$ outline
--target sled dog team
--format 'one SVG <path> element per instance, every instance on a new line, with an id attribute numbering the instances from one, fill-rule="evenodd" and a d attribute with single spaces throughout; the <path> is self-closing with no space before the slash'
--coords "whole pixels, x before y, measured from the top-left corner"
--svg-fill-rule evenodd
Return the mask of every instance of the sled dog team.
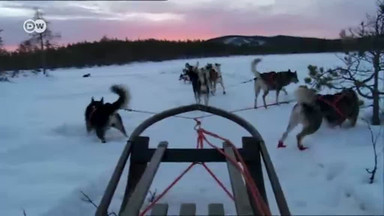
<path id="1" fill-rule="evenodd" d="M 210 63 L 203 67 L 199 69 L 199 63 L 196 64 L 196 66 L 189 65 L 189 63 L 186 63 L 182 74 L 180 75 L 179 80 L 184 80 L 184 82 L 189 81 L 192 85 L 192 87 L 196 103 L 200 103 L 202 97 L 204 100 L 204 104 L 208 106 L 209 98 L 210 94 L 214 95 L 216 92 L 216 87 L 218 83 L 222 86 L 223 94 L 226 94 L 225 88 L 221 71 L 221 64 L 216 63 L 211 65 Z"/>
<path id="2" fill-rule="evenodd" d="M 304 150 L 307 148 L 302 145 L 302 141 L 305 136 L 315 133 L 320 127 L 324 118 L 332 126 L 341 125 L 344 121 L 349 120 L 352 126 L 355 126 L 359 112 L 359 104 L 358 97 L 355 91 L 351 89 L 346 89 L 335 94 L 329 94 L 323 95 L 316 93 L 316 91 L 305 86 L 299 86 L 294 93 L 297 103 L 294 105 L 290 115 L 289 123 L 278 144 L 278 148 L 285 148 L 284 141 L 290 132 L 299 124 L 303 125 L 302 130 L 297 135 L 297 145 L 300 150 Z M 85 120 L 88 133 L 95 129 L 97 137 L 104 143 L 106 142 L 105 138 L 105 134 L 108 129 L 112 127 L 116 128 L 125 136 L 127 136 L 121 117 L 118 113 L 119 109 L 127 108 L 130 101 L 130 93 L 128 89 L 121 85 L 113 85 L 110 90 L 119 96 L 115 102 L 111 103 L 104 103 L 103 97 L 99 102 L 92 97 L 90 102 L 85 111 Z M 194 66 L 186 63 L 182 73 L 178 79 L 192 84 L 192 90 L 197 104 L 201 102 L 202 97 L 205 105 L 208 105 L 210 95 L 215 95 L 217 84 L 220 84 L 224 95 L 226 93 L 221 68 L 221 64 L 217 63 L 211 64 L 207 64 L 203 67 L 199 68 L 199 62 Z M 292 83 L 299 83 L 297 72 L 289 70 L 277 72 L 273 71 L 267 72 L 261 72 L 256 68 L 262 59 L 256 57 L 251 64 L 251 70 L 254 75 L 254 107 L 257 108 L 257 99 L 262 89 L 263 106 L 267 108 L 265 99 L 270 91 L 276 91 L 276 104 L 279 104 L 279 93 L 282 91 L 287 94 L 285 87 Z"/>

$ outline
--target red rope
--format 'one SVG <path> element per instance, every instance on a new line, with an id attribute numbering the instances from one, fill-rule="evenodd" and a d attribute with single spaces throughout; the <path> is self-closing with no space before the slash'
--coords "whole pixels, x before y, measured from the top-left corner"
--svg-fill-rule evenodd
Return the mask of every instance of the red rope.
<path id="1" fill-rule="evenodd" d="M 245 163 L 241 155 L 237 149 L 233 144 L 234 143 L 229 142 L 229 143 L 232 147 L 234 150 L 236 155 L 239 159 L 241 163 L 243 166 L 245 174 L 247 177 L 248 181 L 246 181 L 247 183 L 248 188 L 253 188 L 254 192 L 250 189 L 254 198 L 256 197 L 256 200 L 253 200 L 257 203 L 258 203 L 258 209 L 260 209 L 263 211 L 260 211 L 266 215 L 272 215 L 270 211 L 259 191 Z"/>
<path id="2" fill-rule="evenodd" d="M 330 106 L 339 114 L 341 121 L 342 122 L 345 118 L 346 120 L 346 116 L 340 109 L 337 105 L 337 103 L 346 95 L 344 94 L 340 94 L 336 99 L 331 102 L 327 100 L 324 99 L 323 96 L 319 96 L 318 98 L 321 102 L 322 101 Z"/>
<path id="3" fill-rule="evenodd" d="M 229 191 L 224 185 L 216 176 L 206 165 L 205 163 L 201 163 L 201 164 L 214 179 L 218 184 L 227 194 L 233 201 L 234 199 L 234 198 L 232 194 Z M 196 123 L 195 130 L 197 131 L 198 135 L 198 141 L 197 148 L 203 149 L 203 141 L 205 137 L 203 132 L 200 127 L 201 127 L 201 122 L 197 119 L 195 119 Z"/>
<path id="4" fill-rule="evenodd" d="M 234 159 L 230 157 L 222 150 L 216 146 L 209 142 L 205 136 L 204 139 L 210 146 L 214 148 L 227 158 L 233 165 L 237 167 L 243 175 L 245 180 L 247 184 L 246 184 L 252 195 L 255 206 L 258 208 L 259 212 L 264 214 L 265 215 L 271 215 L 271 213 L 268 207 L 262 197 L 250 174 L 244 161 L 241 155 L 238 151 L 236 147 L 228 140 L 218 135 L 208 131 L 201 129 L 204 133 L 214 137 L 220 139 L 229 143 L 234 150 L 236 155 L 239 159 L 242 166 L 243 167 L 239 166 L 238 162 L 234 160 Z"/>
<path id="5" fill-rule="evenodd" d="M 243 175 L 247 184 L 246 184 L 251 193 L 254 203 L 255 201 L 255 206 L 258 208 L 259 212 L 263 213 L 266 215 L 271 215 L 271 213 L 268 207 L 262 197 L 250 174 L 250 173 L 241 155 L 231 141 L 216 134 L 205 130 L 200 127 L 198 130 L 198 132 L 210 146 L 214 148 L 218 151 L 233 163 L 240 171 Z M 236 161 L 219 148 L 211 143 L 203 134 L 207 134 L 211 136 L 226 142 L 231 145 L 231 146 L 240 162 L 242 166 L 241 168 Z M 201 122 L 196 119 L 197 124 L 201 125 Z"/>
<path id="6" fill-rule="evenodd" d="M 271 213 L 268 207 L 262 197 L 250 174 L 244 161 L 241 155 L 238 151 L 236 147 L 229 140 L 211 132 L 205 130 L 201 128 L 201 122 L 197 119 L 194 120 L 197 122 L 198 127 L 197 131 L 199 135 L 199 137 L 201 136 L 208 144 L 209 145 L 214 148 L 223 155 L 235 165 L 240 171 L 243 175 L 247 184 L 246 184 L 251 193 L 254 203 L 255 201 L 255 206 L 258 208 L 259 212 L 263 213 L 266 215 L 271 215 Z M 239 159 L 242 166 L 242 167 L 232 158 L 219 148 L 211 143 L 205 136 L 204 134 L 206 134 L 226 142 L 231 145 L 236 155 Z"/>
<path id="7" fill-rule="evenodd" d="M 197 164 L 198 163 L 193 163 L 185 169 L 165 190 L 149 205 L 144 209 L 140 215 L 140 216 L 144 216 L 158 201 L 159 200 L 181 179 L 193 166 Z M 205 137 L 201 128 L 201 122 L 197 119 L 195 119 L 196 123 L 195 129 L 198 133 L 197 144 L 196 148 L 198 149 L 202 149 L 203 147 L 203 141 Z M 233 201 L 234 197 L 224 185 L 210 169 L 203 163 L 202 164 L 202 165 L 218 184 Z"/>
<path id="8" fill-rule="evenodd" d="M 193 166 L 197 164 L 195 163 L 191 163 L 175 180 L 159 195 L 151 204 L 146 207 L 140 215 L 140 216 L 144 216 L 158 201 L 159 200 L 177 183 Z"/>
<path id="9" fill-rule="evenodd" d="M 211 170 L 207 167 L 205 163 L 202 163 L 202 165 L 207 171 L 214 179 L 219 185 L 227 194 L 234 202 L 234 197 L 224 185 Z"/>
<path id="10" fill-rule="evenodd" d="M 206 141 L 208 145 L 209 145 L 215 149 L 230 161 L 242 174 L 245 180 L 247 188 L 248 188 L 253 198 L 252 202 L 253 201 L 257 209 L 264 215 L 272 215 L 269 209 L 259 191 L 248 169 L 243 158 L 235 146 L 227 139 L 220 136 L 216 134 L 205 130 L 201 128 L 201 121 L 198 120 L 198 118 L 195 118 L 196 124 L 195 129 L 198 135 L 196 148 L 201 149 L 203 148 L 203 141 Z M 144 216 L 172 187 L 197 163 L 192 163 L 154 200 L 150 205 L 149 204 L 139 216 Z M 226 142 L 231 146 L 234 151 L 235 155 L 239 160 L 241 165 L 234 159 L 225 153 L 224 151 L 213 144 L 206 138 L 205 134 L 206 134 Z M 234 197 L 224 185 L 207 166 L 203 162 L 202 165 L 218 184 L 227 194 L 234 201 Z"/>

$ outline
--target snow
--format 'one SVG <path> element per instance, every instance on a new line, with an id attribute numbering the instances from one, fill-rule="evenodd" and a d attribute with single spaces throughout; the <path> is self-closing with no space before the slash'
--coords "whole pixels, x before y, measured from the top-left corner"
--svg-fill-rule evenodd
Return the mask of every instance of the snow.
<path id="1" fill-rule="evenodd" d="M 224 41 L 225 44 L 230 44 L 239 46 L 244 45 L 248 45 L 250 44 L 254 46 L 260 46 L 265 45 L 266 41 L 262 40 L 259 40 L 255 38 L 250 38 L 238 37 L 234 36 L 226 39 Z"/>
<path id="2" fill-rule="evenodd" d="M 255 56 L 237 56 L 232 57 L 180 60 L 157 62 L 135 63 L 126 65 L 77 69 L 60 69 L 50 72 L 50 78 L 44 78 L 39 75 L 22 76 L 9 83 L 0 83 L 0 98 L 2 102 L 0 109 L 0 196 L 0 216 L 22 215 L 24 209 L 27 215 L 83 216 L 94 215 L 95 209 L 91 204 L 84 201 L 80 191 L 84 192 L 98 205 L 127 139 L 114 129 L 109 130 L 106 136 L 107 144 L 100 143 L 95 134 L 86 135 L 83 112 L 93 95 L 97 99 L 104 97 L 104 101 L 113 101 L 118 97 L 109 91 L 110 85 L 123 83 L 129 87 L 132 97 L 130 108 L 157 112 L 178 106 L 194 103 L 191 85 L 177 81 L 185 62 L 204 64 L 208 62 L 220 62 L 228 95 L 222 95 L 220 86 L 217 95 L 210 98 L 210 105 L 229 110 L 253 106 L 253 83 L 238 84 L 251 78 L 250 63 Z M 365 169 L 372 168 L 374 162 L 370 134 L 365 122 L 359 120 L 355 128 L 331 128 L 324 124 L 318 132 L 304 139 L 304 145 L 310 148 L 302 153 L 296 147 L 295 136 L 300 128 L 296 128 L 286 140 L 287 149 L 277 149 L 276 145 L 286 127 L 293 104 L 283 104 L 266 109 L 250 110 L 236 113 L 250 122 L 257 128 L 264 139 L 292 214 L 297 215 L 344 215 L 348 214 L 363 215 L 384 215 L 383 202 L 383 136 L 379 139 L 377 148 L 379 153 L 377 174 L 374 184 L 369 184 L 369 175 Z M 224 203 L 227 214 L 235 214 L 234 204 L 201 166 L 195 166 L 160 202 L 170 204 L 169 214 L 177 214 L 181 202 L 193 202 L 197 204 L 197 214 L 206 214 L 208 202 Z M 150 147 L 155 147 L 160 141 L 167 140 L 171 147 L 193 148 L 197 144 L 193 121 L 184 119 L 168 118 L 149 128 L 143 134 L 151 137 Z M 300 54 L 296 55 L 265 55 L 259 69 L 263 71 L 274 70 L 297 70 L 302 85 L 309 64 L 330 67 L 341 64 L 334 54 Z M 240 147 L 241 136 L 248 136 L 245 130 L 230 122 L 218 117 L 211 117 L 202 120 L 203 127 L 228 138 Z M 162 164 L 150 189 L 160 193 L 189 164 Z M 128 133 L 149 116 L 148 114 L 120 111 Z M 109 211 L 118 212 L 125 185 L 127 173 L 124 173 Z M 230 185 L 225 164 L 212 163 L 208 164 L 229 189 Z M 273 213 L 278 214 L 272 191 L 264 172 L 269 202 Z M 280 101 L 292 99 L 292 92 L 298 86 L 293 84 L 287 87 L 288 95 L 281 94 Z M 267 97 L 267 102 L 274 102 L 276 95 L 272 91 Z M 184 115 L 199 116 L 203 112 L 195 112 Z M 90 78 L 81 78 L 84 73 L 92 73 Z M 379 127 L 373 127 L 375 134 L 379 131 Z M 216 145 L 221 145 L 220 141 L 213 140 Z"/>

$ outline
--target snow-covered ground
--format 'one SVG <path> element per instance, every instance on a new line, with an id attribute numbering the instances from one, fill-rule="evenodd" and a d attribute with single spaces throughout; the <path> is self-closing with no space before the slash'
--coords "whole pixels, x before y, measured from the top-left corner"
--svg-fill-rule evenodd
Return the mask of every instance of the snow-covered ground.
<path id="1" fill-rule="evenodd" d="M 23 215 L 23 208 L 28 216 L 46 215 L 65 216 L 85 216 L 94 214 L 96 208 L 82 200 L 81 190 L 98 204 L 127 139 L 116 130 L 107 131 L 107 144 L 101 144 L 94 134 L 87 136 L 85 128 L 83 112 L 93 95 L 96 99 L 103 97 L 105 101 L 114 101 L 117 97 L 108 90 L 111 85 L 122 83 L 129 87 L 132 95 L 131 108 L 156 112 L 194 102 L 191 86 L 177 80 L 186 59 L 153 63 L 136 63 L 127 65 L 80 69 L 62 69 L 50 72 L 51 77 L 30 76 L 14 79 L 14 83 L 0 83 L 0 182 L 0 215 L 5 216 Z M 276 149 L 277 142 L 286 127 L 293 104 L 286 104 L 265 109 L 251 110 L 237 113 L 255 126 L 264 138 L 292 214 L 297 215 L 371 214 L 383 215 L 383 137 L 378 142 L 379 161 L 375 184 L 369 184 L 366 169 L 374 165 L 370 135 L 365 122 L 359 121 L 355 128 L 329 128 L 324 124 L 318 132 L 304 139 L 304 144 L 310 148 L 302 153 L 296 147 L 295 136 L 300 127 L 293 131 L 286 141 L 287 149 Z M 197 202 L 197 214 L 206 214 L 208 202 L 224 202 L 227 213 L 235 214 L 233 203 L 202 168 L 196 166 L 160 201 L 170 203 L 170 214 L 177 214 L 181 202 Z M 211 97 L 210 105 L 229 110 L 253 106 L 253 83 L 238 84 L 253 77 L 250 71 L 250 63 L 255 56 L 197 59 L 188 60 L 194 64 L 198 59 L 201 66 L 207 62 L 221 62 L 228 95 L 222 95 L 219 86 L 217 96 Z M 155 148 L 160 140 L 168 140 L 171 147 L 193 148 L 197 143 L 193 120 L 171 118 L 158 123 L 143 133 L 151 137 L 150 146 Z M 272 70 L 297 70 L 301 85 L 307 72 L 308 63 L 326 67 L 340 64 L 334 54 L 301 54 L 297 55 L 274 55 L 264 56 L 259 68 L 263 71 Z M 241 137 L 249 135 L 236 125 L 219 117 L 211 117 L 203 120 L 203 127 L 226 137 L 240 146 Z M 160 167 L 151 189 L 160 193 L 188 164 L 165 164 Z M 120 111 L 128 133 L 150 115 L 139 113 Z M 208 164 L 229 188 L 230 188 L 226 165 L 222 164 Z M 122 198 L 125 179 L 123 179 L 110 210 L 117 212 Z M 273 213 L 278 214 L 271 188 L 267 183 L 268 198 Z M 281 94 L 281 101 L 292 99 L 292 93 L 297 85 L 289 85 L 288 96 Z M 267 98 L 270 103 L 275 100 L 275 93 L 271 92 Z M 91 78 L 81 78 L 84 73 L 92 73 Z M 197 116 L 204 113 L 196 112 L 186 115 Z"/>

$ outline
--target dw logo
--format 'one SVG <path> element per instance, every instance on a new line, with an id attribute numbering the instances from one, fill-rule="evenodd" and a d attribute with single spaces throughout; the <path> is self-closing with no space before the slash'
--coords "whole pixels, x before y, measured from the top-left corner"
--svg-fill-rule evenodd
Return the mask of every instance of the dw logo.
<path id="1" fill-rule="evenodd" d="M 47 30 L 47 25 L 45 21 L 41 19 L 31 20 L 33 19 L 29 19 L 25 21 L 23 25 L 24 31 L 27 33 L 33 33 L 35 32 L 40 34 Z"/>

